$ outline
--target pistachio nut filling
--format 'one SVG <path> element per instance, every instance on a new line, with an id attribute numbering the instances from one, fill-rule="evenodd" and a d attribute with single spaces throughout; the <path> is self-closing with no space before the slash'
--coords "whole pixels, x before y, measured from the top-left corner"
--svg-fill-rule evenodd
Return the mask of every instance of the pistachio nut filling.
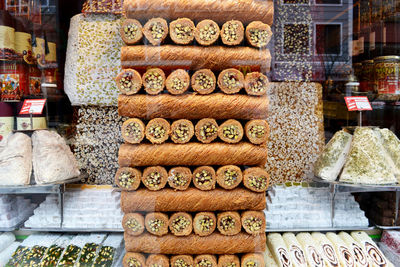
<path id="1" fill-rule="evenodd" d="M 149 220 L 148 224 L 149 226 L 151 231 L 155 233 L 159 232 L 161 228 L 165 225 L 165 222 L 163 220 L 157 219 L 151 219 L 153 220 Z"/>
<path id="2" fill-rule="evenodd" d="M 251 261 L 247 261 L 245 264 L 245 267 L 259 267 L 259 264 L 257 262 L 253 261 L 249 260 Z"/>
<path id="3" fill-rule="evenodd" d="M 129 24 L 124 27 L 124 33 L 126 38 L 132 40 L 136 38 L 138 33 L 139 33 L 139 27 L 137 25 L 133 24 Z"/>
<path id="4" fill-rule="evenodd" d="M 162 265 L 158 264 L 151 264 L 150 267 L 162 267 Z"/>
<path id="5" fill-rule="evenodd" d="M 238 179 L 239 173 L 235 170 L 228 169 L 224 171 L 224 183 L 229 186 L 231 186 L 236 183 L 237 179 Z"/>
<path id="6" fill-rule="evenodd" d="M 131 258 L 129 259 L 128 259 L 127 263 L 129 267 L 141 267 L 142 265 L 139 260 L 138 260 L 135 258 Z"/>
<path id="7" fill-rule="evenodd" d="M 240 86 L 240 82 L 234 74 L 228 72 L 223 75 L 223 81 L 224 85 L 230 89 L 233 89 Z"/>
<path id="8" fill-rule="evenodd" d="M 161 183 L 162 174 L 157 171 L 153 171 L 155 172 L 152 172 L 148 175 L 147 176 L 145 180 L 146 185 L 150 187 L 158 187 Z"/>
<path id="9" fill-rule="evenodd" d="M 259 47 L 265 46 L 268 44 L 270 36 L 270 33 L 266 30 L 255 29 L 251 29 L 250 32 L 250 38 L 251 42 L 255 44 Z"/>
<path id="10" fill-rule="evenodd" d="M 232 262 L 227 264 L 226 263 L 225 267 L 237 267 L 236 264 L 237 263 Z"/>
<path id="11" fill-rule="evenodd" d="M 251 126 L 249 130 L 249 135 L 254 138 L 263 138 L 261 137 L 265 136 L 265 126 L 259 125 L 253 125 L 255 126 Z"/>
<path id="12" fill-rule="evenodd" d="M 224 39 L 230 42 L 232 42 L 238 40 L 238 36 L 237 31 L 239 27 L 239 24 L 235 22 L 228 22 L 226 26 L 224 27 L 223 34 Z"/>
<path id="13" fill-rule="evenodd" d="M 214 39 L 217 34 L 217 29 L 214 25 L 210 24 L 208 25 L 203 26 L 205 27 L 200 28 L 199 32 L 200 32 L 199 36 L 201 40 L 205 41 L 209 41 L 213 39 Z"/>
<path id="14" fill-rule="evenodd" d="M 183 259 L 179 259 L 174 262 L 174 267 L 192 267 L 192 265 L 191 265 L 184 260 Z"/>
<path id="15" fill-rule="evenodd" d="M 193 35 L 193 28 L 187 25 L 182 24 L 178 23 L 177 23 L 174 28 L 174 33 L 175 33 L 177 38 L 182 40 L 186 40 L 191 38 Z"/>
<path id="16" fill-rule="evenodd" d="M 216 135 L 218 131 L 218 129 L 214 124 L 210 123 L 205 123 L 205 124 L 201 126 L 200 131 L 200 135 L 203 140 L 205 140 L 211 137 Z"/>
<path id="17" fill-rule="evenodd" d="M 137 84 L 132 82 L 133 78 L 133 74 L 130 72 L 125 72 L 121 78 L 119 82 L 120 86 L 120 88 L 127 92 L 132 91 L 136 91 L 138 90 L 137 86 L 138 86 Z M 135 86 L 133 89 L 132 86 Z"/>
<path id="18" fill-rule="evenodd" d="M 128 220 L 127 220 L 125 224 L 126 226 L 127 227 L 134 232 L 135 232 L 139 231 L 141 227 L 140 226 L 139 222 L 136 219 L 132 218 Z"/>
<path id="19" fill-rule="evenodd" d="M 213 267 L 213 266 L 212 262 L 207 259 L 201 259 L 196 265 L 196 267 Z"/>
<path id="20" fill-rule="evenodd" d="M 153 38 L 153 39 L 157 40 L 161 40 L 164 34 L 165 34 L 165 30 L 163 26 L 160 22 L 156 22 L 152 24 L 151 24 L 149 29 L 150 29 L 151 34 Z"/>
<path id="21" fill-rule="evenodd" d="M 172 134 L 172 139 L 182 141 L 186 141 L 189 137 L 189 127 L 187 124 L 181 123 L 175 128 Z"/>
<path id="22" fill-rule="evenodd" d="M 179 173 L 174 173 L 172 177 L 172 182 L 176 187 L 185 186 L 188 182 L 188 180 L 186 179 L 184 179 L 184 175 L 183 174 L 178 172 Z"/>
<path id="23" fill-rule="evenodd" d="M 195 79 L 195 84 L 198 85 L 201 90 L 207 90 L 213 87 L 215 82 L 213 78 L 203 73 L 201 73 L 197 75 Z"/>
<path id="24" fill-rule="evenodd" d="M 156 139 L 161 139 L 165 137 L 166 131 L 166 130 L 162 125 L 158 124 L 154 124 L 149 127 L 149 131 L 150 135 Z"/>
<path id="25" fill-rule="evenodd" d="M 173 228 L 175 232 L 181 232 L 185 230 L 190 224 L 190 221 L 186 218 L 183 216 L 179 216 L 173 220 L 172 223 L 172 228 Z"/>
<path id="26" fill-rule="evenodd" d="M 236 225 L 235 219 L 231 216 L 230 215 L 223 217 L 220 221 L 220 226 L 223 230 L 227 231 L 235 228 L 235 223 Z"/>
<path id="27" fill-rule="evenodd" d="M 188 83 L 184 81 L 183 81 L 180 79 L 175 77 L 175 78 L 172 79 L 172 87 L 171 85 L 172 89 L 173 89 L 177 91 L 183 91 L 188 85 Z"/>
<path id="28" fill-rule="evenodd" d="M 201 186 L 202 185 L 209 185 L 212 181 L 213 178 L 210 172 L 206 170 L 202 170 L 202 171 L 196 173 L 195 178 L 196 183 Z"/>
<path id="29" fill-rule="evenodd" d="M 265 77 L 261 76 L 256 79 L 256 80 L 251 82 L 250 85 L 250 90 L 255 93 L 264 92 L 266 89 L 267 84 L 268 86 L 268 81 Z"/>
<path id="30" fill-rule="evenodd" d="M 265 175 L 255 176 L 254 175 L 249 177 L 249 185 L 254 188 L 258 190 L 263 190 L 267 188 L 268 180 L 268 179 Z"/>
<path id="31" fill-rule="evenodd" d="M 139 124 L 136 122 L 131 122 L 126 126 L 124 134 L 125 136 L 126 137 L 133 140 L 138 140 L 142 137 L 143 133 L 141 128 Z"/>
<path id="32" fill-rule="evenodd" d="M 147 84 L 147 88 L 155 92 L 160 90 L 163 88 L 164 80 L 160 73 L 153 71 L 152 71 L 148 73 L 147 72 L 144 78 L 145 83 Z"/>
<path id="33" fill-rule="evenodd" d="M 127 171 L 122 171 L 120 174 L 119 179 L 118 177 L 119 184 L 121 187 L 129 189 L 133 184 L 134 182 L 136 177 L 132 177 L 132 173 Z"/>
<path id="34" fill-rule="evenodd" d="M 214 224 L 215 223 L 213 219 L 208 216 L 204 216 L 203 218 L 199 220 L 199 227 L 202 232 L 209 232 Z"/>
<path id="35" fill-rule="evenodd" d="M 237 140 L 239 138 L 240 132 L 239 127 L 238 127 L 235 125 L 230 125 L 228 126 L 224 126 L 223 129 L 223 136 L 231 140 Z"/>
<path id="36" fill-rule="evenodd" d="M 257 232 L 257 231 L 261 230 L 262 224 L 262 220 L 259 218 L 255 218 L 257 217 L 250 216 L 249 218 L 245 219 L 243 223 L 246 228 L 253 232 Z"/>

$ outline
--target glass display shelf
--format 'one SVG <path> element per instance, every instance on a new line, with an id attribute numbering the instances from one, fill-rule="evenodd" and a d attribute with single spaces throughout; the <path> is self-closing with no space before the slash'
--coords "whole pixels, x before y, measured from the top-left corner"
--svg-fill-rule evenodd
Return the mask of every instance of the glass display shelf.
<path id="1" fill-rule="evenodd" d="M 9 232 L 14 231 L 20 229 L 28 218 L 32 216 L 32 214 L 30 214 L 25 217 L 19 222 L 14 226 L 10 227 L 0 227 L 0 232 Z"/>
<path id="2" fill-rule="evenodd" d="M 270 229 L 266 229 L 266 233 L 281 232 L 328 232 L 347 231 L 363 231 L 372 230 L 376 227 L 372 226 L 370 227 L 333 227 L 303 228 L 292 228 Z"/>

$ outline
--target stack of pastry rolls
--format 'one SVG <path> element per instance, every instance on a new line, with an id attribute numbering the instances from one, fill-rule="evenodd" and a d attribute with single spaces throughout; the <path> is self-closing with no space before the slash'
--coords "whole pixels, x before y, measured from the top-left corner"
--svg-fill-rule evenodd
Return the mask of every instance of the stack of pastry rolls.
<path id="1" fill-rule="evenodd" d="M 124 19 L 120 32 L 126 46 L 121 49 L 122 72 L 115 79 L 120 92 L 118 103 L 119 114 L 128 118 L 121 126 L 121 134 L 125 142 L 120 148 L 118 158 L 120 167 L 115 176 L 115 183 L 121 190 L 121 208 L 124 213 L 123 223 L 126 253 L 123 262 L 123 266 L 224 267 L 260 267 L 265 265 L 264 255 L 266 244 L 264 208 L 266 204 L 266 192 L 269 184 L 269 176 L 263 167 L 267 159 L 267 145 L 269 134 L 269 126 L 266 120 L 268 113 L 268 98 L 266 94 L 269 84 L 267 73 L 271 57 L 267 46 L 272 36 L 270 25 L 272 21 L 273 7 L 272 1 L 247 0 L 242 2 L 209 0 L 190 1 L 176 0 L 161 1 L 153 0 L 125 0 L 123 6 Z"/>

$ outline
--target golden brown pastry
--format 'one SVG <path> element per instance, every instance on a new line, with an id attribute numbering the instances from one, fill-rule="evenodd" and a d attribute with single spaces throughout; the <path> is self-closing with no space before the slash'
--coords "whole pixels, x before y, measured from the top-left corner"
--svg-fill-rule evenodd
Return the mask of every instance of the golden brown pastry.
<path id="1" fill-rule="evenodd" d="M 215 90 L 216 86 L 216 78 L 214 74 L 211 70 L 207 69 L 202 69 L 197 71 L 192 75 L 191 82 L 192 89 L 202 95 L 211 93 Z"/>
<path id="2" fill-rule="evenodd" d="M 146 267 L 169 267 L 169 259 L 167 256 L 160 254 L 150 254 L 146 260 Z"/>
<path id="3" fill-rule="evenodd" d="M 172 256 L 170 260 L 170 263 L 171 267 L 193 267 L 193 257 L 189 255 L 179 255 L 175 256 Z"/>
<path id="4" fill-rule="evenodd" d="M 198 140 L 199 141 L 203 143 L 210 143 L 216 139 L 218 135 L 218 125 L 215 119 L 207 118 L 203 119 L 202 119 L 196 124 L 195 129 L 195 133 Z"/>
<path id="5" fill-rule="evenodd" d="M 240 267 L 240 261 L 238 256 L 234 255 L 220 255 L 218 261 L 218 267 Z"/>
<path id="6" fill-rule="evenodd" d="M 142 85 L 142 79 L 140 75 L 136 70 L 132 69 L 124 69 L 121 73 L 120 72 L 116 78 L 116 82 L 117 86 L 121 93 L 127 95 L 131 95 L 135 94 L 141 89 Z"/>
<path id="7" fill-rule="evenodd" d="M 137 144 L 141 142 L 144 138 L 145 134 L 145 126 L 143 122 L 139 119 L 135 118 L 132 118 L 125 121 L 122 126 L 121 131 L 122 136 L 126 143 Z"/>
<path id="8" fill-rule="evenodd" d="M 122 24 L 120 30 L 120 34 L 123 41 L 128 45 L 132 45 L 137 43 L 141 40 L 143 36 L 141 23 L 138 20 L 134 19 L 125 19 Z"/>
<path id="9" fill-rule="evenodd" d="M 220 29 L 217 23 L 211 20 L 207 19 L 199 22 L 196 27 L 194 35 L 197 42 L 201 45 L 208 46 L 213 44 L 218 40 L 220 33 Z"/>
<path id="10" fill-rule="evenodd" d="M 230 68 L 225 70 L 224 70 L 219 74 L 218 79 L 218 85 L 219 87 L 224 93 L 229 94 L 234 94 L 239 92 L 244 86 L 244 77 L 243 73 L 238 70 L 234 68 Z"/>
<path id="11" fill-rule="evenodd" d="M 194 266 L 199 267 L 217 267 L 217 260 L 216 256 L 208 254 L 203 254 L 205 255 L 197 255 L 194 259 Z"/>
<path id="12" fill-rule="evenodd" d="M 249 234 L 255 235 L 265 233 L 266 225 L 264 212 L 260 211 L 246 211 L 241 214 L 241 219 L 242 225 L 245 231 Z"/>
<path id="13" fill-rule="evenodd" d="M 169 122 L 162 118 L 157 118 L 149 121 L 146 126 L 145 133 L 146 138 L 152 143 L 155 144 L 159 144 L 163 143 L 168 139 L 170 132 L 170 126 Z"/>
<path id="14" fill-rule="evenodd" d="M 152 45 L 157 46 L 163 43 L 168 34 L 168 24 L 166 20 L 162 18 L 153 18 L 148 21 L 147 21 L 142 30 L 144 35 L 146 38 Z"/>
<path id="15" fill-rule="evenodd" d="M 165 214 L 160 212 L 150 212 L 152 213 L 147 213 L 145 217 L 145 227 L 147 231 L 151 234 L 158 236 L 162 236 L 167 234 L 168 232 L 168 226 L 169 220 L 168 215 Z"/>
<path id="16" fill-rule="evenodd" d="M 263 169 L 258 167 L 247 168 L 243 173 L 243 182 L 245 187 L 255 192 L 264 192 L 268 189 L 269 181 L 269 175 L 266 170 Z"/>
<path id="17" fill-rule="evenodd" d="M 151 68 L 146 71 L 143 75 L 142 79 L 144 88 L 147 93 L 151 95 L 156 95 L 163 91 L 165 84 L 165 80 L 166 78 L 163 70 L 159 68 Z"/>
<path id="18" fill-rule="evenodd" d="M 176 190 L 186 190 L 189 186 L 191 182 L 192 178 L 192 173 L 190 169 L 186 167 L 174 167 L 169 170 L 168 181 L 170 187 Z"/>
<path id="19" fill-rule="evenodd" d="M 180 120 L 174 121 L 171 126 L 171 139 L 174 143 L 181 144 L 187 143 L 190 141 L 194 134 L 194 127 L 192 122 L 188 120 L 182 119 Z"/>
<path id="20" fill-rule="evenodd" d="M 266 266 L 265 264 L 264 257 L 262 254 L 250 253 L 243 255 L 241 259 L 241 267 L 262 267 Z"/>
<path id="21" fill-rule="evenodd" d="M 243 41 L 244 35 L 244 28 L 243 23 L 237 20 L 231 20 L 224 23 L 221 29 L 221 36 L 222 42 L 226 45 L 232 46 L 234 45 L 238 45 Z"/>
<path id="22" fill-rule="evenodd" d="M 180 18 L 171 22 L 169 27 L 170 35 L 172 41 L 177 44 L 187 44 L 191 43 L 194 39 L 194 35 L 195 27 L 193 21 L 188 18 Z"/>
<path id="23" fill-rule="evenodd" d="M 124 257 L 123 260 L 123 267 L 146 267 L 145 262 L 145 256 L 139 253 L 127 252 Z"/>
<path id="24" fill-rule="evenodd" d="M 172 234 L 176 236 L 187 236 L 191 234 L 192 232 L 193 226 L 193 222 L 192 217 L 189 213 L 183 212 L 177 212 L 172 215 L 169 220 L 169 229 Z"/>
<path id="25" fill-rule="evenodd" d="M 141 180 L 141 171 L 135 168 L 127 167 L 120 167 L 116 173 L 115 178 L 115 184 L 120 188 L 123 190 L 131 191 L 132 190 L 137 190 L 140 184 Z"/>
<path id="26" fill-rule="evenodd" d="M 242 140 L 244 131 L 242 126 L 240 122 L 236 120 L 232 119 L 225 121 L 224 123 L 219 126 L 218 133 L 218 137 L 223 141 L 229 143 L 237 143 L 241 141 Z"/>
<path id="27" fill-rule="evenodd" d="M 217 220 L 215 215 L 211 212 L 201 212 L 196 214 L 193 220 L 193 227 L 194 233 L 200 236 L 207 236 L 211 234 L 215 231 L 217 223 Z"/>
<path id="28" fill-rule="evenodd" d="M 267 143 L 269 136 L 269 126 L 266 120 L 251 120 L 246 123 L 245 128 L 245 132 L 248 139 L 251 143 L 256 144 L 264 145 Z"/>
<path id="29" fill-rule="evenodd" d="M 161 166 L 154 166 L 150 167 L 147 167 L 143 172 L 142 178 L 142 182 L 149 190 L 156 191 L 160 190 L 164 188 L 167 182 L 168 178 L 168 174 L 165 168 Z"/>
<path id="30" fill-rule="evenodd" d="M 193 183 L 195 187 L 201 190 L 210 190 L 215 189 L 216 180 L 216 176 L 215 171 L 212 167 L 208 166 L 203 166 L 196 168 L 193 172 Z"/>
<path id="31" fill-rule="evenodd" d="M 218 214 L 217 217 L 217 227 L 220 233 L 224 235 L 234 235 L 238 234 L 241 230 L 241 218 L 239 213 L 234 211 L 226 211 L 228 212 L 223 212 Z"/>
<path id="32" fill-rule="evenodd" d="M 248 95 L 259 96 L 265 95 L 267 92 L 269 85 L 269 81 L 267 76 L 259 72 L 253 72 L 246 74 L 245 81 L 245 89 Z"/>
<path id="33" fill-rule="evenodd" d="M 126 213 L 123 218 L 122 223 L 124 230 L 127 233 L 134 236 L 137 236 L 143 233 L 145 228 L 144 223 L 145 225 L 144 216 L 138 213 Z"/>
<path id="34" fill-rule="evenodd" d="M 241 169 L 237 166 L 233 165 L 227 165 L 219 168 L 216 173 L 217 181 L 218 185 L 225 189 L 230 190 L 231 190 L 239 186 L 242 181 L 243 177 Z"/>
<path id="35" fill-rule="evenodd" d="M 178 69 L 176 70 L 175 70 L 167 77 L 166 82 L 166 88 L 170 94 L 174 95 L 178 95 L 182 94 L 188 90 L 190 83 L 190 77 L 188 73 L 188 72 L 183 69 Z"/>
<path id="36" fill-rule="evenodd" d="M 245 32 L 246 38 L 248 43 L 253 46 L 259 48 L 263 48 L 267 46 L 270 41 L 272 36 L 272 32 L 270 26 L 260 21 L 254 21 L 249 24 L 246 28 L 246 34 Z"/>

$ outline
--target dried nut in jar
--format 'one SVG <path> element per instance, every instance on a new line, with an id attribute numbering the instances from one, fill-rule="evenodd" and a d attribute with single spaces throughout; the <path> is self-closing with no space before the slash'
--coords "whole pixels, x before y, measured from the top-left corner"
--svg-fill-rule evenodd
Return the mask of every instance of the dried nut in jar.
<path id="1" fill-rule="evenodd" d="M 167 256 L 160 254 L 152 254 L 151 256 L 150 254 L 146 260 L 146 266 L 149 267 L 169 267 L 169 260 Z"/>
<path id="2" fill-rule="evenodd" d="M 166 82 L 166 88 L 168 92 L 174 95 L 177 95 L 182 94 L 188 90 L 190 83 L 190 77 L 187 71 L 186 71 L 182 69 L 178 69 L 174 71 L 167 77 Z"/>
<path id="3" fill-rule="evenodd" d="M 174 121 L 171 126 L 171 140 L 175 143 L 183 144 L 189 142 L 192 137 L 193 137 L 194 133 L 194 127 L 191 121 L 183 119 L 175 121 Z"/>
<path id="4" fill-rule="evenodd" d="M 140 75 L 136 70 L 130 69 L 124 69 L 116 78 L 116 83 L 118 88 L 122 94 L 131 95 L 138 93 L 142 86 L 142 79 Z"/>
<path id="5" fill-rule="evenodd" d="M 130 45 L 136 44 L 137 43 L 142 39 L 143 35 L 142 30 L 142 26 L 139 21 L 138 21 L 134 19 L 125 19 L 122 24 L 120 29 L 120 33 L 121 37 L 125 43 L 125 44 Z"/>
<path id="6" fill-rule="evenodd" d="M 173 42 L 177 44 L 188 44 L 192 42 L 194 38 L 194 32 L 195 26 L 192 20 L 191 20 L 187 18 L 180 18 L 176 20 L 175 20 L 170 23 L 170 36 Z"/>
<path id="7" fill-rule="evenodd" d="M 145 258 L 143 254 L 137 253 L 127 252 L 124 257 L 123 260 L 123 267 L 145 267 Z"/>
<path id="8" fill-rule="evenodd" d="M 218 135 L 218 125 L 216 121 L 216 120 L 210 118 L 206 118 L 201 120 L 196 124 L 195 129 L 195 134 L 198 140 L 199 141 L 203 143 L 210 143 L 216 139 Z"/>
<path id="9" fill-rule="evenodd" d="M 237 20 L 232 20 L 223 24 L 222 28 L 221 29 L 221 36 L 222 42 L 226 45 L 230 45 L 230 46 L 234 45 L 238 45 L 243 41 L 244 35 L 244 28 L 243 23 Z"/>
<path id="10" fill-rule="evenodd" d="M 221 90 L 225 93 L 227 94 L 231 94 L 238 93 L 244 86 L 244 77 L 243 73 L 236 69 L 232 68 L 224 70 L 219 74 L 218 79 L 218 85 Z"/>
<path id="11" fill-rule="evenodd" d="M 115 183 L 120 189 L 130 191 L 137 190 L 140 184 L 141 178 L 141 171 L 135 168 L 127 167 L 123 167 L 119 168 L 115 176 Z"/>
<path id="12" fill-rule="evenodd" d="M 186 190 L 189 186 L 191 182 L 192 178 L 192 173 L 190 169 L 186 167 L 174 167 L 169 170 L 168 178 L 168 182 L 170 187 L 175 189 L 176 190 Z"/>
<path id="13" fill-rule="evenodd" d="M 260 21 L 254 21 L 249 24 L 246 28 L 246 38 L 249 44 L 250 44 L 255 47 L 260 48 L 266 47 L 270 41 L 272 36 L 272 32 L 270 26 Z"/>
<path id="14" fill-rule="evenodd" d="M 199 22 L 196 27 L 194 35 L 197 42 L 201 45 L 207 46 L 210 45 L 214 44 L 218 39 L 220 34 L 220 29 L 217 23 L 211 20 L 207 19 Z"/>
<path id="15" fill-rule="evenodd" d="M 209 94 L 213 92 L 215 90 L 216 86 L 216 78 L 213 72 L 209 69 L 203 69 L 196 71 L 192 76 L 191 81 L 191 85 L 194 91 L 198 92 L 200 94 Z"/>
<path id="16" fill-rule="evenodd" d="M 167 172 L 165 168 L 160 166 L 151 166 L 153 167 L 148 167 L 143 171 L 142 180 L 143 184 L 150 190 L 155 191 L 160 190 L 165 187 L 165 186 L 167 182 L 168 176 Z"/>
<path id="17" fill-rule="evenodd" d="M 197 267 L 217 267 L 217 260 L 216 256 L 212 255 L 204 254 L 206 255 L 199 255 L 195 257 L 194 262 L 194 266 Z"/>
<path id="18" fill-rule="evenodd" d="M 167 234 L 168 232 L 168 227 L 169 219 L 167 215 L 163 213 L 159 212 L 152 212 L 154 213 L 150 213 L 146 214 L 145 219 L 145 227 L 147 231 L 151 234 L 158 236 L 162 236 Z"/>
<path id="19" fill-rule="evenodd" d="M 241 221 L 240 214 L 237 212 L 222 212 L 217 215 L 217 227 L 221 234 L 226 235 L 234 235 L 238 234 L 241 230 Z"/>
<path id="20" fill-rule="evenodd" d="M 178 255 L 176 256 L 172 256 L 170 260 L 170 266 L 173 267 L 194 267 L 193 264 L 193 257 L 189 255 Z"/>
<path id="21" fill-rule="evenodd" d="M 216 173 L 217 181 L 218 184 L 223 188 L 229 190 L 236 188 L 242 181 L 242 173 L 241 169 L 237 166 L 233 165 L 226 165 L 228 166 L 223 166 L 218 169 Z"/>
<path id="22" fill-rule="evenodd" d="M 221 125 L 220 126 L 218 130 L 218 135 L 221 140 L 228 143 L 236 143 L 240 142 L 243 137 L 243 133 L 244 131 L 242 126 L 240 122 L 236 120 L 231 119 L 226 121 Z"/>
<path id="23" fill-rule="evenodd" d="M 215 189 L 216 180 L 216 176 L 215 171 L 212 167 L 208 166 L 203 166 L 196 168 L 193 172 L 193 183 L 195 187 L 201 190 L 206 190 L 204 191 Z"/>
<path id="24" fill-rule="evenodd" d="M 218 267 L 240 267 L 240 261 L 238 256 L 234 255 L 220 255 L 218 259 Z"/>
<path id="25" fill-rule="evenodd" d="M 135 118 L 133 118 L 125 121 L 122 126 L 121 131 L 122 136 L 126 143 L 137 144 L 141 142 L 144 138 L 145 134 L 145 126 L 143 122 L 139 119 Z"/>
<path id="26" fill-rule="evenodd" d="M 217 223 L 217 220 L 215 215 L 211 212 L 201 212 L 196 214 L 193 220 L 193 226 L 195 234 L 199 235 L 200 236 L 207 236 L 211 234 L 215 231 Z"/>
<path id="27" fill-rule="evenodd" d="M 253 191 L 258 192 L 264 192 L 268 189 L 269 181 L 269 175 L 266 170 L 263 169 L 259 167 L 253 167 L 246 169 L 243 173 L 243 182 L 245 187 Z"/>
<path id="28" fill-rule="evenodd" d="M 144 216 L 138 213 L 126 213 L 123 218 L 122 222 L 122 226 L 123 226 L 125 232 L 131 235 L 136 236 L 142 234 L 145 228 L 144 225 Z"/>
<path id="29" fill-rule="evenodd" d="M 159 45 L 163 43 L 168 34 L 168 24 L 166 20 L 162 18 L 152 18 L 144 25 L 143 29 L 143 33 L 147 40 L 153 45 Z"/>
<path id="30" fill-rule="evenodd" d="M 163 143 L 168 139 L 170 132 L 170 124 L 164 119 L 160 118 L 156 118 L 149 121 L 146 126 L 145 133 L 146 137 L 151 143 L 155 144 L 159 144 Z"/>
<path id="31" fill-rule="evenodd" d="M 177 212 L 172 215 L 169 220 L 169 228 L 170 232 L 176 236 L 187 236 L 191 234 L 192 232 L 193 226 L 192 217 L 190 214 L 183 212 Z"/>
<path id="32" fill-rule="evenodd" d="M 247 122 L 245 126 L 245 132 L 248 139 L 251 143 L 256 144 L 266 144 L 268 140 L 269 136 L 269 126 L 266 120 L 252 120 L 248 122 Z"/>
<path id="33" fill-rule="evenodd" d="M 261 211 L 247 211 L 242 213 L 242 217 L 241 219 L 242 225 L 244 229 L 248 234 L 255 235 L 261 234 L 265 232 L 266 227 L 265 216 L 263 212 Z"/>
<path id="34" fill-rule="evenodd" d="M 143 79 L 143 84 L 146 92 L 151 95 L 156 95 L 163 91 L 165 84 L 165 79 L 166 79 L 164 71 L 159 68 L 151 68 L 146 71 L 143 76 L 142 81 Z"/>
<path id="35" fill-rule="evenodd" d="M 251 72 L 246 75 L 245 80 L 245 89 L 248 95 L 260 96 L 266 94 L 269 86 L 269 81 L 267 76 L 259 72 Z"/>

